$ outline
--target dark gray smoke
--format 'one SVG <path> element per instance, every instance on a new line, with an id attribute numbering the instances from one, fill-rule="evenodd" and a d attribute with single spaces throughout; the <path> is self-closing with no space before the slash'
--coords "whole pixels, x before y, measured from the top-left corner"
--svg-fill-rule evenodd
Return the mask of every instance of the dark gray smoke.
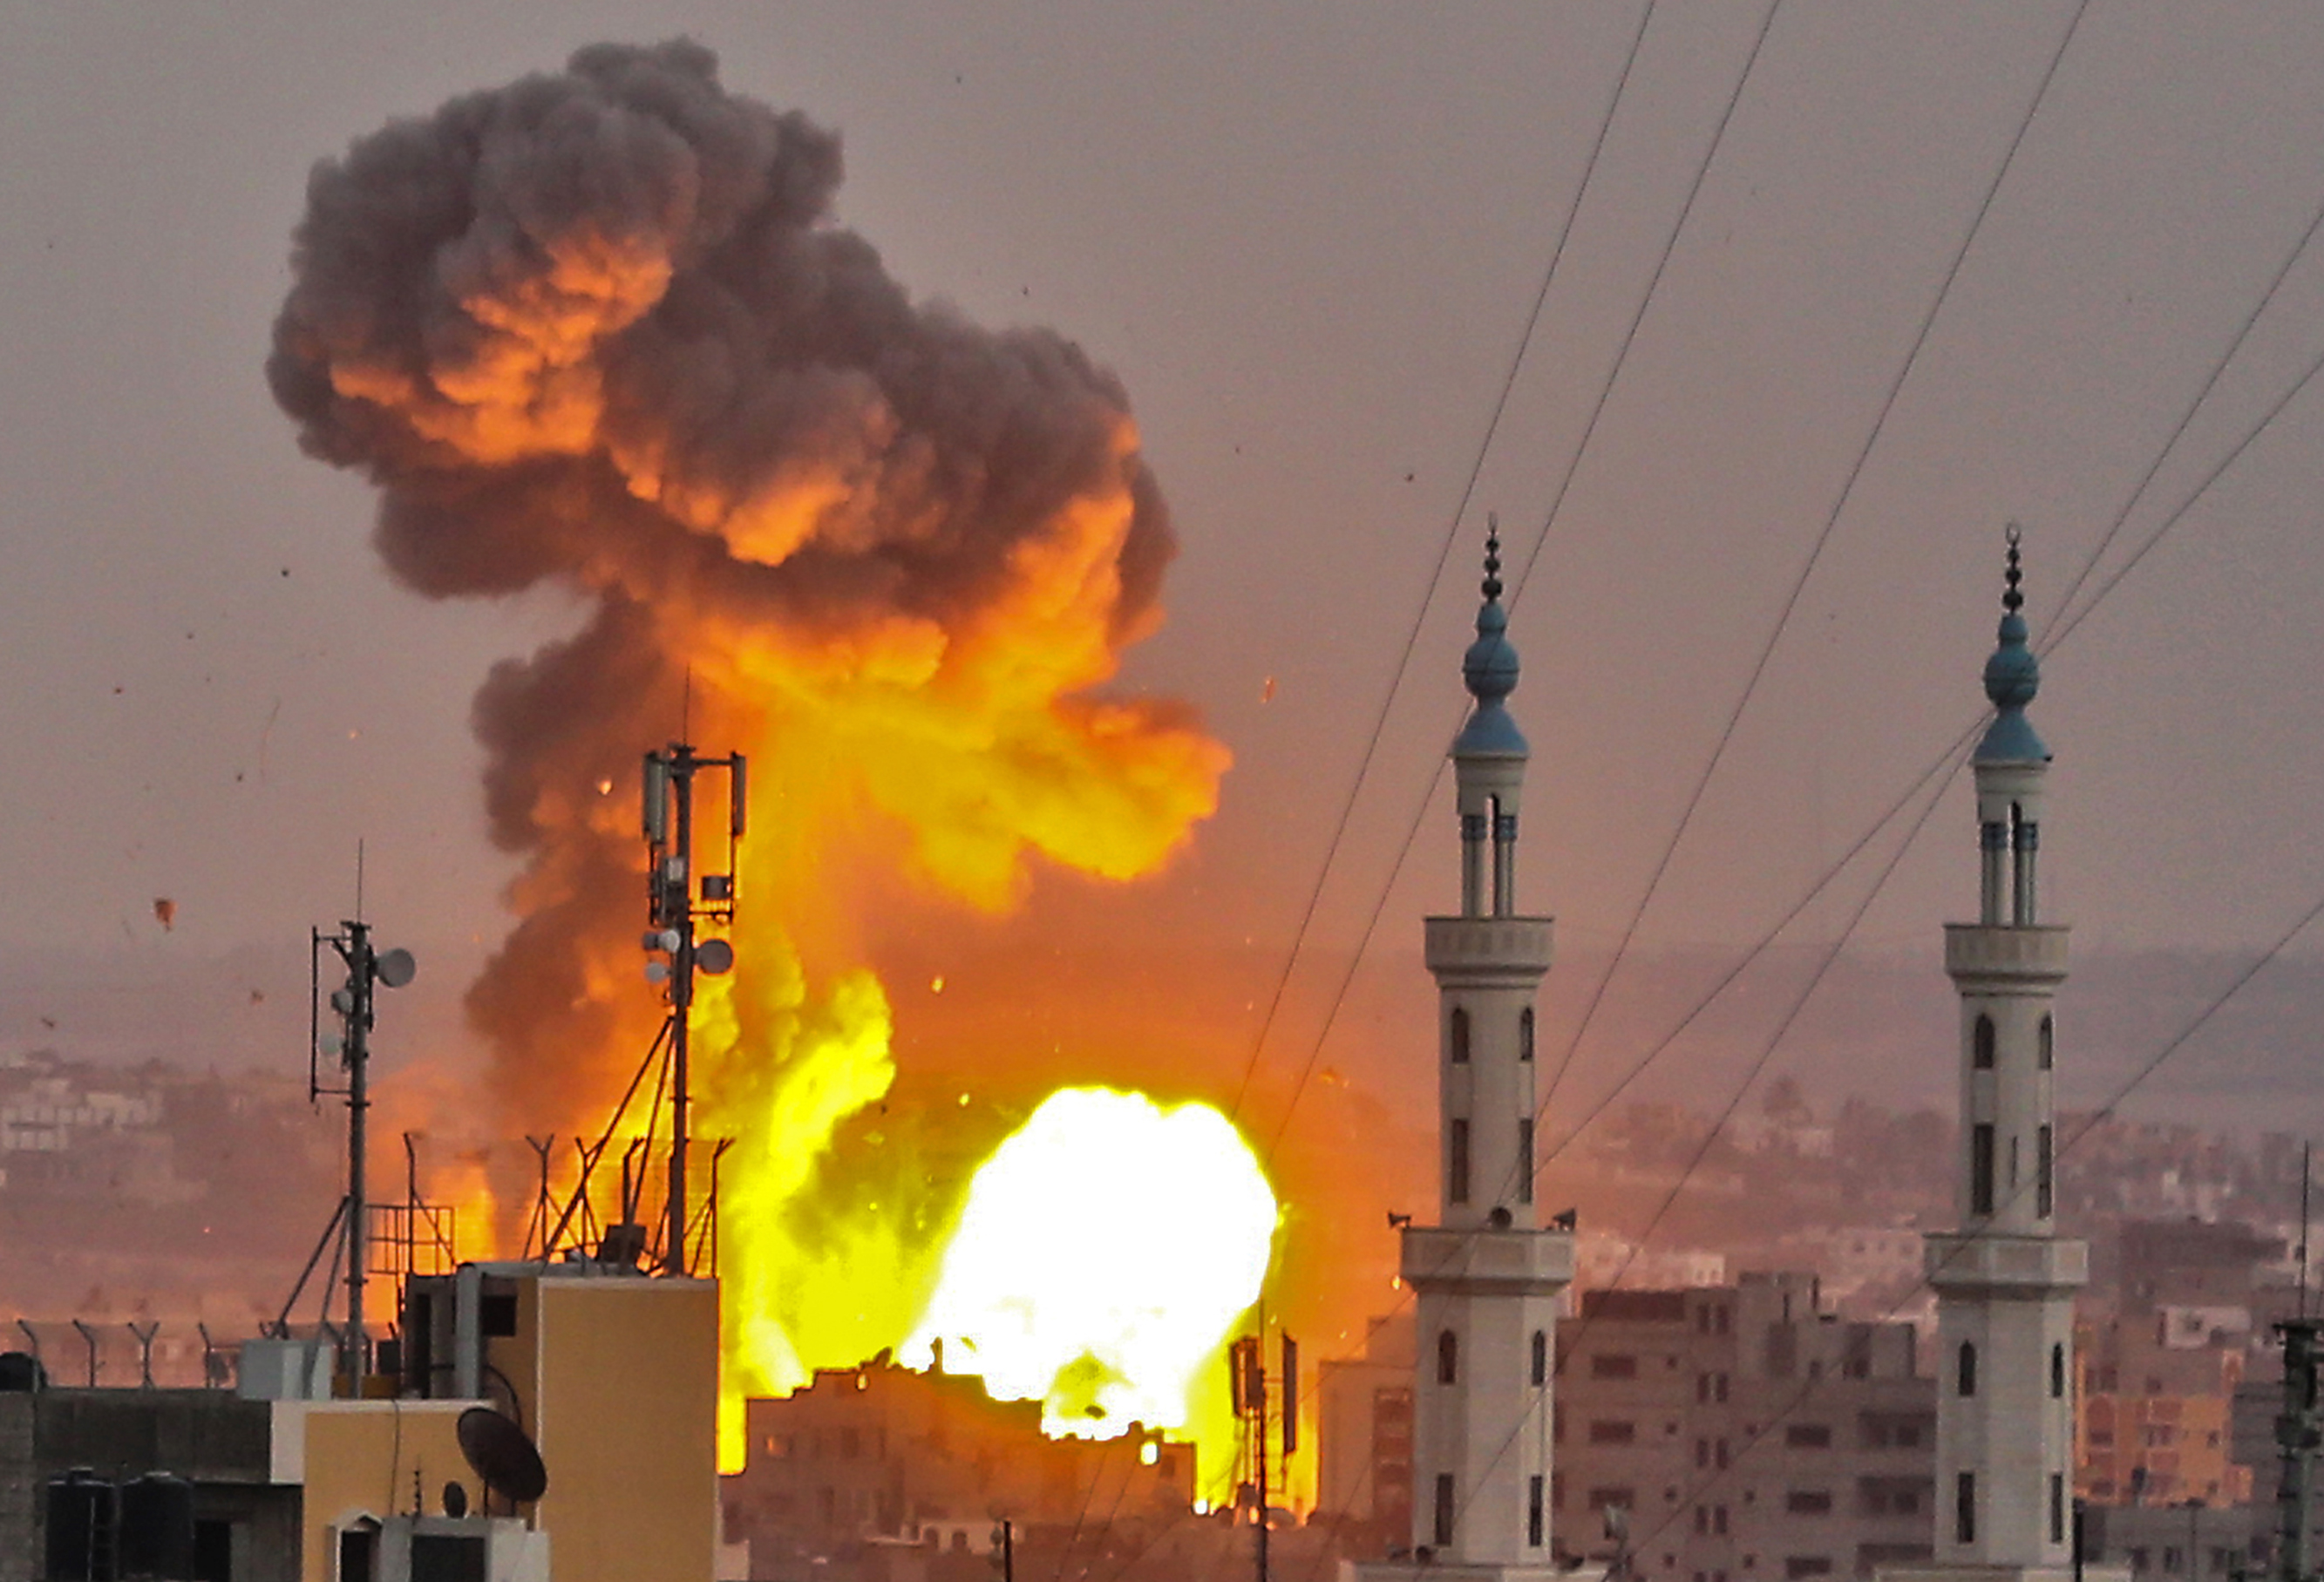
<path id="1" fill-rule="evenodd" d="M 672 734 L 682 676 L 696 672 L 697 713 L 747 738 L 771 706 L 738 681 L 734 652 L 755 644 L 812 657 L 825 698 L 844 700 L 847 667 L 899 630 L 921 633 L 933 667 L 906 683 L 1007 717 L 992 734 L 1036 740 L 1061 770 L 1117 768 L 1104 789 L 1149 866 L 1209 810 L 1224 756 L 1168 703 L 1093 704 L 1120 647 L 1149 628 L 1173 537 L 1116 381 L 1064 337 L 1042 329 L 988 331 L 907 297 L 869 244 L 830 220 L 842 163 L 835 134 L 722 88 L 710 51 L 682 42 L 585 48 L 567 65 L 388 125 L 314 169 L 267 376 L 309 455 L 365 474 L 382 491 L 375 542 L 397 577 L 429 596 L 498 595 L 550 579 L 592 594 L 595 612 L 577 637 L 496 671 L 476 698 L 475 726 L 490 756 L 487 801 L 493 839 L 530 860 L 514 897 L 523 921 L 470 996 L 472 1015 L 500 1049 L 508 1090 L 557 1068 L 624 1067 L 636 1053 L 608 1046 L 627 1015 L 589 985 L 590 942 L 633 940 L 641 908 L 637 851 L 583 789 L 611 779 L 632 797 L 639 752 Z M 1028 826 L 1011 837 L 1063 861 L 1110 872 L 1133 866 L 1113 853 L 1078 853 Z M 1052 673 L 1027 699 L 983 700 L 978 676 Z M 908 793 L 880 782 L 870 795 L 903 817 Z"/>

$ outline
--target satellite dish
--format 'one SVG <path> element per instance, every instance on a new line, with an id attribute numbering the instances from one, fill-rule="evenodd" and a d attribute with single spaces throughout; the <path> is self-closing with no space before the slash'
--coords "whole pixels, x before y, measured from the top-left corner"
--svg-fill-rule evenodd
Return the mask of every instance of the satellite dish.
<path id="1" fill-rule="evenodd" d="M 399 989 L 411 982 L 416 973 L 416 960 L 409 950 L 396 947 L 375 957 L 374 970 L 377 980 L 390 989 Z"/>
<path id="2" fill-rule="evenodd" d="M 702 971 L 713 975 L 721 975 L 732 970 L 735 958 L 732 945 L 724 939 L 714 938 L 703 942 L 697 948 L 696 953 L 696 963 Z"/>
<path id="3" fill-rule="evenodd" d="M 530 1439 L 515 1422 L 489 1407 L 476 1406 L 463 1412 L 456 1423 L 456 1435 L 465 1458 L 490 1491 L 497 1493 L 515 1504 L 531 1504 L 542 1497 L 548 1485 L 548 1474 L 540 1454 Z"/>

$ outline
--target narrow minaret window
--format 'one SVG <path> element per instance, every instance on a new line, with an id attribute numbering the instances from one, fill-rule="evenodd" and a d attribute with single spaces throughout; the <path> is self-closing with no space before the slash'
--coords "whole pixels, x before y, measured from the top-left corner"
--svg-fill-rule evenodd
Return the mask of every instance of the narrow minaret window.
<path id="1" fill-rule="evenodd" d="M 2034 924 L 2036 905 L 2035 862 L 2038 847 L 2038 825 L 2019 809 L 2013 808 L 2013 851 L 2015 872 L 2013 922 L 2020 927 Z"/>
<path id="2" fill-rule="evenodd" d="M 1973 1343 L 1964 1341 L 1959 1347 L 1957 1357 L 1957 1394 L 1963 1398 L 1973 1397 L 1977 1393 L 1978 1380 L 1977 1376 L 1978 1366 L 1977 1351 Z"/>
<path id="3" fill-rule="evenodd" d="M 1530 1203 L 1534 1200 L 1535 1150 L 1535 1121 L 1530 1118 L 1521 1118 L 1517 1122 L 1517 1197 L 1519 1203 Z"/>
<path id="4" fill-rule="evenodd" d="M 1535 1056 L 1536 1016 L 1533 1007 L 1527 1006 L 1520 1014 L 1518 1025 L 1518 1057 L 1521 1062 L 1532 1062 Z"/>
<path id="5" fill-rule="evenodd" d="M 1505 809 L 1499 798 L 1494 801 L 1492 825 L 1494 848 L 1493 915 L 1512 916 L 1516 912 L 1514 874 L 1518 816 L 1514 811 Z"/>
<path id="6" fill-rule="evenodd" d="M 1992 1216 L 1995 1209 L 1996 1134 L 1992 1123 L 1977 1123 L 1971 1127 L 1971 1176 L 1970 1208 L 1972 1215 L 1982 1218 Z M 1465 1145 L 1462 1154 L 1465 1162 Z"/>
<path id="7" fill-rule="evenodd" d="M 1459 1360 L 1459 1344 L 1457 1333 L 1450 1329 L 1440 1332 L 1437 1343 L 1437 1378 L 1440 1384 L 1452 1384 L 1458 1382 Z"/>
<path id="8" fill-rule="evenodd" d="M 1529 1477 L 1527 1495 L 1527 1529 L 1529 1547 L 1539 1549 L 1543 1544 L 1545 1533 L 1545 1478 L 1536 1473 Z"/>
<path id="9" fill-rule="evenodd" d="M 1996 1065 L 1997 1036 L 1995 1025 L 1989 1016 L 1980 1014 L 1974 1024 L 1972 1044 L 1972 1063 L 1977 1070 L 1991 1070 Z"/>
<path id="10" fill-rule="evenodd" d="M 1487 848 L 1489 820 L 1485 814 L 1463 813 L 1460 818 L 1462 843 L 1462 914 L 1467 916 L 1483 915 L 1487 869 Z"/>
<path id="11" fill-rule="evenodd" d="M 1530 1383 L 1536 1387 L 1545 1385 L 1548 1381 L 1548 1345 L 1546 1332 L 1540 1330 L 1532 1332 L 1530 1352 Z"/>
<path id="12" fill-rule="evenodd" d="M 1449 1058 L 1454 1064 L 1468 1064 L 1471 1060 L 1471 1018 L 1466 1008 L 1455 1007 L 1451 1011 L 1449 1018 Z"/>
<path id="13" fill-rule="evenodd" d="M 1454 1540 L 1454 1480 L 1450 1473 L 1436 1475 L 1434 1482 L 1433 1532 L 1434 1544 L 1440 1548 L 1451 1548 Z"/>
<path id="14" fill-rule="evenodd" d="M 2066 1527 L 2064 1482 L 2062 1475 L 2052 1473 L 2049 1479 L 2049 1537 L 2052 1543 L 2063 1543 Z M 2190 1552 L 2190 1572 L 2196 1568 Z"/>
<path id="15" fill-rule="evenodd" d="M 1464 1118 L 1456 1118 L 1450 1121 L 1448 1128 L 1447 1199 L 1452 1204 L 1465 1205 L 1470 1200 L 1470 1143 L 1469 1122 Z"/>
<path id="16" fill-rule="evenodd" d="M 2065 1393 L 2066 1372 L 2065 1348 L 2061 1343 L 2053 1343 L 2051 1351 L 2050 1377 L 2050 1394 L 2052 1399 L 2062 1399 Z"/>
<path id="17" fill-rule="evenodd" d="M 2039 1024 L 2037 1036 L 2037 1064 L 2039 1069 L 2046 1071 L 2053 1069 L 2054 1056 L 2054 1035 L 2053 1019 L 2050 1015 L 2043 1015 Z"/>
<path id="18" fill-rule="evenodd" d="M 1976 1478 L 1973 1471 L 1962 1471 L 1957 1475 L 1955 1523 L 1957 1543 L 1966 1545 L 1976 1541 Z"/>
<path id="19" fill-rule="evenodd" d="M 2051 1124 L 2045 1123 L 2037 1128 L 2036 1215 L 2045 1219 L 2052 1215 L 2054 1203 L 2053 1170 L 2053 1131 Z"/>

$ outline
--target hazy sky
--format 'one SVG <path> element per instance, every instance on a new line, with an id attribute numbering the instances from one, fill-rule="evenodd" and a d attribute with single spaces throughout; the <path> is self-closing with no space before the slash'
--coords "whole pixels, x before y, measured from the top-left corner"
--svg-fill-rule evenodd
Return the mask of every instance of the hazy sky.
<path id="1" fill-rule="evenodd" d="M 578 43 L 691 34 L 719 52 L 726 85 L 840 129 L 849 165 L 838 207 L 910 288 L 990 324 L 1046 323 L 1077 339 L 1126 383 L 1183 539 L 1163 633 L 1135 651 L 1124 684 L 1188 696 L 1237 755 L 1221 813 L 1170 875 L 1098 908 L 1124 941 L 1281 944 L 1305 904 L 1639 13 L 1631 5 L 973 6 L 872 5 L 0 5 L 0 618 L 6 621 L 0 944 L 120 952 L 125 963 L 288 943 L 347 907 L 355 836 L 370 842 L 370 911 L 399 936 L 430 942 L 437 985 L 463 981 L 499 932 L 507 862 L 484 844 L 467 701 L 487 667 L 571 624 L 556 598 L 431 605 L 392 584 L 369 549 L 370 490 L 300 456 L 260 376 L 309 165 L 392 117 L 562 60 Z M 1746 940 L 1783 911 L 1973 715 L 1997 607 L 2002 523 L 2023 520 L 2037 634 L 2324 196 L 2324 11 L 2308 5 L 2201 8 L 2094 0 L 1642 931 L 1658 943 Z M 1526 897 L 1583 946 L 1618 934 L 1816 536 L 2073 7 L 1786 1 L 1517 611 L 1520 715 L 1536 748 L 1526 821 Z M 2035 717 L 2060 758 L 2047 842 L 2052 908 L 2092 945 L 2240 947 L 2270 938 L 2320 894 L 2324 544 L 2308 515 L 2324 481 L 2324 390 L 2297 400 L 2051 661 Z M 1656 14 L 1326 897 L 1324 940 L 1344 947 L 1359 931 L 1458 713 L 1457 666 L 1488 508 L 1524 562 L 1764 13 L 1758 5 L 1668 5 Z M 2108 556 L 2118 566 L 2324 349 L 2324 254 L 2303 261 Z M 1959 783 L 1865 924 L 1867 941 L 1928 952 L 1973 892 L 1971 811 Z M 1452 887 L 1452 823 L 1440 800 L 1389 909 L 1381 944 L 1402 952 Z M 1024 926 L 1071 901 L 1063 882 L 1037 890 Z"/>

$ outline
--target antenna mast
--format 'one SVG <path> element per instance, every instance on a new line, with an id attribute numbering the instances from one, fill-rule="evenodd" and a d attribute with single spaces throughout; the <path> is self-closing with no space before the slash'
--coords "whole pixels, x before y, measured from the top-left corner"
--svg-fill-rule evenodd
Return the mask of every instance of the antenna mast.
<path id="1" fill-rule="evenodd" d="M 671 1131 L 662 1270 L 670 1276 L 688 1274 L 689 1027 L 696 972 L 723 974 L 733 966 L 733 951 L 723 937 L 696 942 L 697 923 L 730 924 L 734 914 L 735 852 L 747 825 L 746 759 L 739 753 L 708 759 L 682 740 L 644 756 L 642 831 L 649 851 L 649 928 L 642 945 L 656 957 L 645 966 L 648 981 L 668 985 Z M 694 779 L 704 769 L 724 770 L 728 779 L 728 835 L 725 870 L 702 876 L 697 888 L 694 874 Z"/>
<path id="2" fill-rule="evenodd" d="M 347 1320 L 339 1366 L 358 1395 L 368 1364 L 365 1301 L 369 1258 L 366 1181 L 369 1035 L 374 1025 L 374 987 L 400 988 L 412 981 L 417 966 L 409 950 L 376 951 L 368 924 L 359 919 L 343 921 L 337 934 L 310 929 L 310 965 L 318 991 L 320 952 L 327 943 L 346 969 L 346 981 L 328 996 L 328 1004 L 340 1026 L 327 1040 L 320 1035 L 319 993 L 312 1008 L 315 1035 L 310 1045 L 310 1099 L 326 1094 L 345 1095 L 348 1103 L 347 1186 L 339 1209 L 346 1266 Z M 320 1056 L 336 1053 L 345 1075 L 346 1087 L 324 1087 L 319 1072 Z"/>

